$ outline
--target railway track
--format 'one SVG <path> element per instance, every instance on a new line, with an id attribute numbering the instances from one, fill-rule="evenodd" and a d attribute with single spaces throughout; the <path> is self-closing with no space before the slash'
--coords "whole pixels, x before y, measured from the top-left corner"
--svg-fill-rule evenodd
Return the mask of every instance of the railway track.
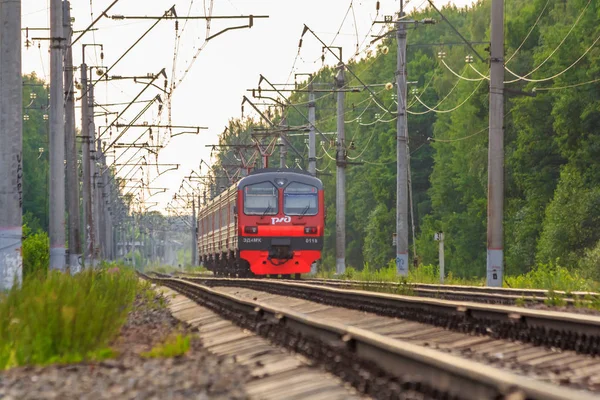
<path id="1" fill-rule="evenodd" d="M 365 291 L 333 288 L 319 285 L 312 285 L 301 282 L 286 282 L 277 280 L 224 278 L 185 278 L 191 281 L 211 286 L 226 286 L 253 289 L 281 295 L 314 301 L 333 306 L 339 306 L 389 317 L 399 318 L 428 324 L 463 333 L 478 334 L 492 334 L 496 338 L 523 341 L 536 345 L 576 351 L 583 354 L 600 355 L 600 317 L 506 306 L 482 304 L 474 302 L 455 301 L 389 294 Z"/>
<path id="2" fill-rule="evenodd" d="M 400 282 L 361 281 L 353 280 L 303 278 L 302 283 L 345 289 L 354 289 L 416 296 L 461 301 L 470 301 L 490 304 L 513 305 L 531 305 L 554 301 L 562 303 L 566 306 L 584 305 L 593 301 L 600 303 L 600 293 L 592 292 L 575 292 L 553 291 L 534 289 L 500 288 L 453 285 L 406 283 Z M 213 275 L 179 273 L 174 275 L 184 278 L 209 278 Z M 298 282 L 298 280 L 290 280 L 282 279 L 282 281 Z M 160 274 L 165 277 L 172 275 Z"/>
<path id="3" fill-rule="evenodd" d="M 321 294 L 315 298 L 316 289 L 338 294 L 338 300 L 345 304 L 350 298 L 341 295 L 342 290 L 312 285 L 313 290 L 308 289 L 306 284 L 283 282 L 277 282 L 280 288 L 284 288 L 286 297 L 274 294 L 265 296 L 265 287 L 270 286 L 269 293 L 273 293 L 273 283 L 264 280 L 198 279 L 194 282 L 188 280 L 162 277 L 154 278 L 155 282 L 168 286 L 191 297 L 242 325 L 294 350 L 317 360 L 321 365 L 347 380 L 362 391 L 375 397 L 398 398 L 407 391 L 417 391 L 425 398 L 465 398 L 469 399 L 504 398 L 584 399 L 594 398 L 591 393 L 567 388 L 521 376 L 444 352 L 418 345 L 410 341 L 384 334 L 374 326 L 384 326 L 371 317 L 370 321 L 364 321 L 366 313 L 362 312 L 362 327 L 350 323 L 352 315 L 345 315 L 343 310 L 356 315 L 357 311 L 330 307 L 299 299 L 307 296 L 320 303 L 331 301 Z M 395 307 L 388 297 L 402 297 L 363 292 L 362 295 L 370 295 L 379 299 L 378 307 L 382 310 Z M 455 316 L 479 319 L 481 311 L 473 313 L 473 309 L 459 310 L 455 309 Z M 261 290 L 261 301 L 256 301 L 256 290 Z M 248 289 L 251 283 L 260 285 L 260 289 Z M 280 298 L 280 303 L 272 299 L 268 301 L 268 296 Z M 422 299 L 432 304 L 440 300 Z M 446 331 L 446 338 L 457 338 Z M 427 332 L 419 331 L 420 337 L 427 336 Z M 235 291 L 246 291 L 245 297 Z M 513 324 L 516 315 L 508 318 Z M 482 338 L 471 336 L 471 341 Z M 589 357 L 592 364 L 598 360 Z M 286 296 L 299 297 L 291 300 Z M 486 315 L 485 320 L 494 321 Z M 498 314 L 498 310 L 489 312 Z M 372 299 L 366 303 L 373 304 Z M 436 315 L 444 314 L 436 311 Z"/>

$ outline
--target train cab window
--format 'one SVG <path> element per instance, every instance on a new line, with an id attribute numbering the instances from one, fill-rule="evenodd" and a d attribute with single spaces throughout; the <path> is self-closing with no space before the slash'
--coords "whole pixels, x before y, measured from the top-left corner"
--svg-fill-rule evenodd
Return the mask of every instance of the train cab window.
<path id="1" fill-rule="evenodd" d="M 284 213 L 287 215 L 316 215 L 318 212 L 318 191 L 316 187 L 310 185 L 297 182 L 291 182 L 284 190 Z"/>
<path id="2" fill-rule="evenodd" d="M 244 213 L 248 215 L 276 215 L 278 212 L 278 190 L 271 182 L 262 182 L 255 184 L 249 185 L 244 188 Z"/>

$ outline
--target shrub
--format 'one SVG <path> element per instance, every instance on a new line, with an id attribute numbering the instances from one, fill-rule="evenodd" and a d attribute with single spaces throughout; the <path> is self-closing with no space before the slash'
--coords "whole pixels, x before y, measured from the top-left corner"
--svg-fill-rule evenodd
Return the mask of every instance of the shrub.
<path id="1" fill-rule="evenodd" d="M 22 244 L 23 262 L 23 275 L 26 276 L 39 273 L 45 273 L 49 267 L 49 260 L 50 256 L 49 251 L 49 239 L 46 232 L 39 230 L 35 233 L 31 233 L 31 230 L 26 226 L 24 226 L 23 231 L 24 239 Z"/>
<path id="2" fill-rule="evenodd" d="M 582 274 L 587 278 L 592 279 L 596 281 L 600 281 L 600 240 L 595 247 L 586 250 L 584 255 L 579 262 L 579 267 Z"/>
<path id="3" fill-rule="evenodd" d="M 592 281 L 583 277 L 578 271 L 572 271 L 559 265 L 557 259 L 557 263 L 540 263 L 531 271 L 526 274 L 517 276 L 509 276 L 505 277 L 505 281 L 509 287 L 516 288 L 521 288 L 544 289 L 551 291 L 563 291 L 567 292 L 582 291 L 593 291 L 598 289 L 598 285 Z"/>
<path id="4" fill-rule="evenodd" d="M 21 365 L 73 362 L 105 356 L 112 352 L 105 350 L 110 342 L 118 333 L 134 300 L 138 283 L 137 277 L 133 271 L 114 267 L 110 269 L 88 270 L 74 276 L 70 276 L 54 271 L 29 275 L 25 278 L 21 287 L 15 287 L 0 299 L 0 370 Z"/>

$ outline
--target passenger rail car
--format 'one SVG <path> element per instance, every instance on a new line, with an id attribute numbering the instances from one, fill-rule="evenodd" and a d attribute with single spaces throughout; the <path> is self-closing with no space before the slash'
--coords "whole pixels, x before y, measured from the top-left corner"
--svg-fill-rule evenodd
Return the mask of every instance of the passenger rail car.
<path id="1" fill-rule="evenodd" d="M 209 202 L 200 210 L 198 222 L 198 244 L 200 260 L 206 268 L 218 275 L 242 276 L 261 275 L 284 275 L 308 273 L 312 264 L 320 259 L 323 244 L 325 217 L 323 184 L 320 180 L 301 170 L 287 169 L 263 169 L 250 174 Z"/>

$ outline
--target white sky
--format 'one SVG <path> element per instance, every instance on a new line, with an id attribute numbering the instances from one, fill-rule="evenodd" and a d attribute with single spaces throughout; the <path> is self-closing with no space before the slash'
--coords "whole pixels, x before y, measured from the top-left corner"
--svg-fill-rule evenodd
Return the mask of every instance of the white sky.
<path id="1" fill-rule="evenodd" d="M 197 170 L 201 159 L 209 162 L 210 149 L 204 146 L 215 142 L 230 118 L 240 116 L 240 105 L 243 95 L 251 96 L 246 90 L 256 86 L 261 73 L 273 83 L 285 83 L 290 75 L 303 25 L 307 23 L 328 45 L 332 41 L 348 9 L 351 0 L 214 0 L 213 15 L 269 15 L 269 19 L 255 19 L 253 28 L 229 31 L 209 42 L 193 64 L 183 82 L 174 92 L 172 107 L 172 124 L 177 125 L 208 126 L 209 130 L 201 131 L 200 135 L 184 135 L 175 137 L 160 151 L 159 163 L 181 163 L 179 170 L 162 175 L 150 186 L 170 188 L 167 193 L 154 196 L 149 202 L 159 201 L 159 210 L 167 204 L 178 189 L 184 176 L 189 176 L 191 169 Z M 125 76 L 144 75 L 165 69 L 171 81 L 175 36 L 174 21 L 162 21 L 108 74 Z M 132 43 L 154 22 L 149 20 L 118 21 L 104 18 L 97 25 L 98 31 L 87 35 L 74 46 L 74 65 L 81 64 L 81 44 L 98 43 L 104 44 L 105 66 L 111 66 Z M 191 3 L 191 15 L 204 15 L 204 3 L 208 7 L 210 0 L 121 0 L 107 14 L 159 16 L 174 4 L 179 16 L 187 15 Z M 361 43 L 368 33 L 375 14 L 376 0 L 354 0 L 354 15 L 350 12 L 334 44 L 343 47 L 346 61 L 355 51 L 357 38 Z M 180 79 L 205 37 L 206 22 L 198 20 L 188 22 L 181 36 L 175 78 Z M 130 81 L 114 81 L 96 85 L 96 101 L 101 104 L 131 101 L 144 86 Z M 43 79 L 48 78 L 49 68 L 48 41 L 41 41 L 28 49 L 23 47 L 23 73 L 35 73 Z M 113 0 L 72 0 L 71 7 L 75 30 L 83 29 L 95 18 L 110 4 Z M 22 27 L 40 28 L 49 26 L 49 1 L 22 0 Z M 303 73 L 316 72 L 321 66 L 321 45 L 307 33 L 294 72 Z M 380 18 L 398 11 L 399 0 L 381 0 Z M 247 20 L 212 21 L 211 35 L 226 27 L 246 24 Z M 99 48 L 87 47 L 86 59 L 87 65 L 100 65 Z M 144 105 L 136 105 L 124 114 L 121 124 L 132 120 Z M 155 105 L 137 121 L 153 123 L 158 109 Z M 130 143 L 143 132 L 139 129 L 132 129 L 118 141 Z M 406 5 L 407 11 L 426 6 L 425 0 L 409 0 Z M 148 89 L 140 99 L 149 99 L 161 93 L 156 89 Z M 49 36 L 46 31 L 29 33 L 29 38 Z M 471 0 L 450 1 L 457 6 L 471 4 Z M 106 125 L 104 117 L 97 117 L 96 126 Z M 130 150 L 120 160 L 126 161 L 135 151 Z M 379 32 L 380 25 L 375 25 L 372 34 Z M 434 3 L 439 6 L 449 2 L 438 0 Z M 334 58 L 330 55 L 325 62 L 331 64 Z M 127 174 L 129 168 L 124 168 L 120 176 Z M 112 107 L 112 111 L 119 111 L 124 107 Z M 115 116 L 111 114 L 108 119 L 111 123 Z M 185 23 L 180 21 L 180 33 Z M 162 87 L 163 78 L 156 82 Z M 153 170 L 149 176 L 157 176 Z"/>

